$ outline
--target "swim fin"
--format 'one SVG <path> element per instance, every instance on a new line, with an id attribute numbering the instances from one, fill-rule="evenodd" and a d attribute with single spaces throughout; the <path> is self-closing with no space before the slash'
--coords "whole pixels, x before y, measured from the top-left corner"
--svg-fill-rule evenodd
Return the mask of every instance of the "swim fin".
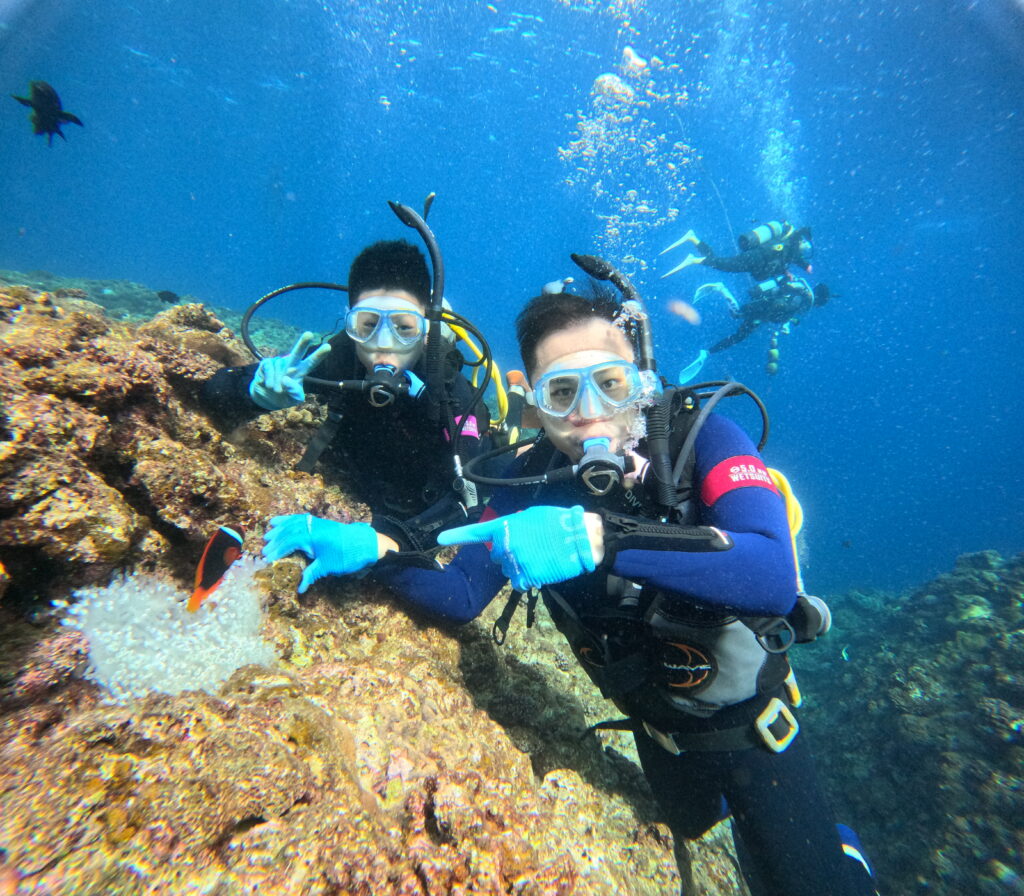
<path id="1" fill-rule="evenodd" d="M 709 356 L 709 352 L 701 348 L 696 359 L 681 370 L 678 376 L 677 385 L 683 385 L 689 382 L 699 373 Z"/>
<path id="2" fill-rule="evenodd" d="M 696 245 L 700 242 L 691 228 L 685 235 L 672 244 L 661 251 L 658 255 L 662 255 L 676 248 L 686 242 L 691 242 Z"/>
<path id="3" fill-rule="evenodd" d="M 732 312 L 738 312 L 739 306 L 734 296 L 725 284 L 720 282 L 702 284 L 695 292 L 692 302 L 695 305 L 708 294 L 716 294 L 721 296 L 729 306 Z"/>
<path id="4" fill-rule="evenodd" d="M 706 256 L 698 256 L 690 253 L 684 261 L 668 272 L 662 275 L 662 279 L 669 277 L 683 269 L 694 264 L 698 264 L 704 261 Z"/>
<path id="5" fill-rule="evenodd" d="M 844 854 L 858 862 L 862 865 L 870 877 L 874 877 L 872 869 L 866 858 L 862 844 L 857 834 L 850 827 L 837 822 L 836 827 L 839 833 Z"/>

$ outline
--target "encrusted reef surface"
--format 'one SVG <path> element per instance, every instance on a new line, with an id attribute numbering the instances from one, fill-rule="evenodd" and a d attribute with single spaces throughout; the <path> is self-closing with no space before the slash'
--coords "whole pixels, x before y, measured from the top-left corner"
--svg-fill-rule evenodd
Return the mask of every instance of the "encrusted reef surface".
<path id="1" fill-rule="evenodd" d="M 146 322 L 171 306 L 179 304 L 203 304 L 213 309 L 219 318 L 233 328 L 238 328 L 242 318 L 241 313 L 218 305 L 208 296 L 199 297 L 187 294 L 182 296 L 165 290 L 155 290 L 143 284 L 121 279 L 96 280 L 63 276 L 41 270 L 27 273 L 0 269 L 0 289 L 15 287 L 27 287 L 39 292 L 55 293 L 63 297 L 77 296 L 101 306 L 108 318 L 136 324 Z M 300 333 L 295 328 L 261 313 L 250 319 L 251 334 L 258 345 L 270 347 L 277 353 L 283 352 L 292 346 Z"/>
<path id="2" fill-rule="evenodd" d="M 0 894 L 283 894 L 676 894 L 680 887 L 671 841 L 621 737 L 579 739 L 586 725 L 611 714 L 543 620 L 529 633 L 516 618 L 504 649 L 492 644 L 489 620 L 448 632 L 411 616 L 377 590 L 350 580 L 320 584 L 301 600 L 294 594 L 302 564 L 288 559 L 256 574 L 268 610 L 264 631 L 280 658 L 276 667 L 243 665 L 216 695 L 195 691 L 116 704 L 82 675 L 87 659 L 83 635 L 61 627 L 49 604 L 129 567 L 173 576 L 185 590 L 205 538 L 220 524 L 241 524 L 253 551 L 270 515 L 300 510 L 340 519 L 362 519 L 365 508 L 348 500 L 340 483 L 291 471 L 322 411 L 315 406 L 269 414 L 229 435 L 217 431 L 195 403 L 197 385 L 222 365 L 247 362 L 241 344 L 203 304 L 180 303 L 143 322 L 115 320 L 77 288 L 56 293 L 0 285 Z M 721 827 L 690 848 L 696 894 L 741 894 L 728 835 Z M 164 660 L 188 665 L 191 656 Z"/>
<path id="3" fill-rule="evenodd" d="M 812 700 L 805 716 L 813 730 L 819 762 L 841 807 L 840 816 L 858 829 L 888 894 L 1024 894 L 1024 553 L 1006 560 L 993 551 L 960 556 L 953 571 L 916 590 L 897 595 L 851 593 L 832 602 L 836 626 L 827 640 L 795 653 L 798 672 L 806 669 Z"/>

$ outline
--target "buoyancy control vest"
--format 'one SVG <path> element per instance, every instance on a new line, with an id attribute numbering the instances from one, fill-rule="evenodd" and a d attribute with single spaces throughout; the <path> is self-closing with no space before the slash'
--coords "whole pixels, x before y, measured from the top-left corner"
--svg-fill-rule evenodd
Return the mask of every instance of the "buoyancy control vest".
<path id="1" fill-rule="evenodd" d="M 818 634 L 818 618 L 799 603 L 789 617 L 742 617 L 720 610 L 698 607 L 684 595 L 643 585 L 600 571 L 540 590 L 551 617 L 590 678 L 624 713 L 667 731 L 679 728 L 680 714 L 706 718 L 721 709 L 778 690 L 792 674 L 784 651 L 795 642 L 811 640 Z M 608 531 L 635 522 L 657 521 L 664 517 L 645 484 L 641 489 L 621 490 L 616 496 L 583 502 L 586 509 L 601 512 Z M 696 525 L 699 511 L 695 498 L 694 464 L 691 459 L 679 481 L 676 504 L 663 524 L 663 538 L 682 537 L 686 527 Z M 672 403 L 670 454 L 675 457 L 696 419 L 699 405 L 692 390 L 679 389 Z M 550 443 L 540 442 L 531 451 L 521 475 L 541 473 L 557 461 L 558 454 Z M 533 497 L 539 504 L 555 496 L 550 486 L 540 487 Z"/>
<path id="2" fill-rule="evenodd" d="M 362 393 L 333 390 L 321 393 L 327 402 L 328 417 L 314 435 L 296 469 L 311 473 L 321 456 L 330 457 L 335 465 L 349 473 L 352 492 L 375 511 L 405 519 L 421 513 L 448 496 L 454 496 L 453 448 L 441 424 L 431 421 L 425 400 L 409 395 L 385 407 L 372 407 Z M 490 416 L 484 404 L 468 408 L 473 388 L 461 377 L 462 355 L 453 347 L 444 359 L 443 380 L 457 418 L 467 414 L 477 417 L 480 426 L 486 426 Z M 324 363 L 327 378 L 354 379 L 364 375 L 350 340 L 343 334 L 332 341 L 333 350 Z M 460 452 L 470 456 L 478 451 L 478 428 L 460 436 Z"/>

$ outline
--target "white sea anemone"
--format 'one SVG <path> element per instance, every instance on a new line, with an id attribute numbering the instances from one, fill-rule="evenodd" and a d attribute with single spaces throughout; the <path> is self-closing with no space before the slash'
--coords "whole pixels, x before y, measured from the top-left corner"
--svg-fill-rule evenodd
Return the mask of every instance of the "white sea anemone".
<path id="1" fill-rule="evenodd" d="M 262 596 L 253 575 L 267 563 L 250 555 L 244 555 L 229 570 L 222 584 L 194 614 L 186 610 L 187 595 L 163 577 L 140 573 L 121 574 L 106 586 L 78 590 L 62 624 L 81 631 L 88 641 L 89 665 L 85 677 L 101 685 L 115 702 L 125 702 L 152 692 L 176 694 L 189 690 L 202 690 L 213 694 L 234 671 L 249 663 L 272 665 L 277 661 L 274 649 L 260 634 L 263 621 Z"/>

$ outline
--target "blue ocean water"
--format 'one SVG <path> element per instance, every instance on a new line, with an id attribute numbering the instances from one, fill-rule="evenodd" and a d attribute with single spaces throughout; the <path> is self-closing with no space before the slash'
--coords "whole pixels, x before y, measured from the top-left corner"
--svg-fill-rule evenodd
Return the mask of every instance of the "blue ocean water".
<path id="1" fill-rule="evenodd" d="M 1020 257 L 1024 143 L 1024 14 L 1016 0 L 955 0 L 914 4 L 664 0 L 550 0 L 437 3 L 264 0 L 212 4 L 175 0 L 5 0 L 0 3 L 0 81 L 4 93 L 24 95 L 31 79 L 48 80 L 85 126 L 66 125 L 67 142 L 33 137 L 23 106 L 5 98 L 0 107 L 0 269 L 44 269 L 67 276 L 129 279 L 240 309 L 270 289 L 298 280 L 344 280 L 351 257 L 374 238 L 416 237 L 395 219 L 385 200 L 419 205 L 430 190 L 439 194 L 429 219 L 445 255 L 448 299 L 486 331 L 501 367 L 518 366 L 511 326 L 517 309 L 546 281 L 574 274 L 569 252 L 601 253 L 633 277 L 653 315 L 660 369 L 670 376 L 733 328 L 724 307 L 702 301 L 697 327 L 668 310 L 707 280 L 725 279 L 739 296 L 746 278 L 692 268 L 663 281 L 679 253 L 657 254 L 691 227 L 722 253 L 733 251 L 733 234 L 765 219 L 784 218 L 815 228 L 814 280 L 827 282 L 839 296 L 781 338 L 779 374 L 764 372 L 768 335 L 762 332 L 708 362 L 701 377 L 735 377 L 760 393 L 773 415 L 767 459 L 787 472 L 806 509 L 805 574 L 812 589 L 901 587 L 948 569 L 958 554 L 992 547 L 1008 553 L 1024 549 L 1021 331 L 1024 326 Z M 330 328 L 338 312 L 326 294 L 317 307 L 281 299 L 273 312 L 301 326 Z M 753 428 L 757 416 L 738 399 L 735 413 Z"/>

